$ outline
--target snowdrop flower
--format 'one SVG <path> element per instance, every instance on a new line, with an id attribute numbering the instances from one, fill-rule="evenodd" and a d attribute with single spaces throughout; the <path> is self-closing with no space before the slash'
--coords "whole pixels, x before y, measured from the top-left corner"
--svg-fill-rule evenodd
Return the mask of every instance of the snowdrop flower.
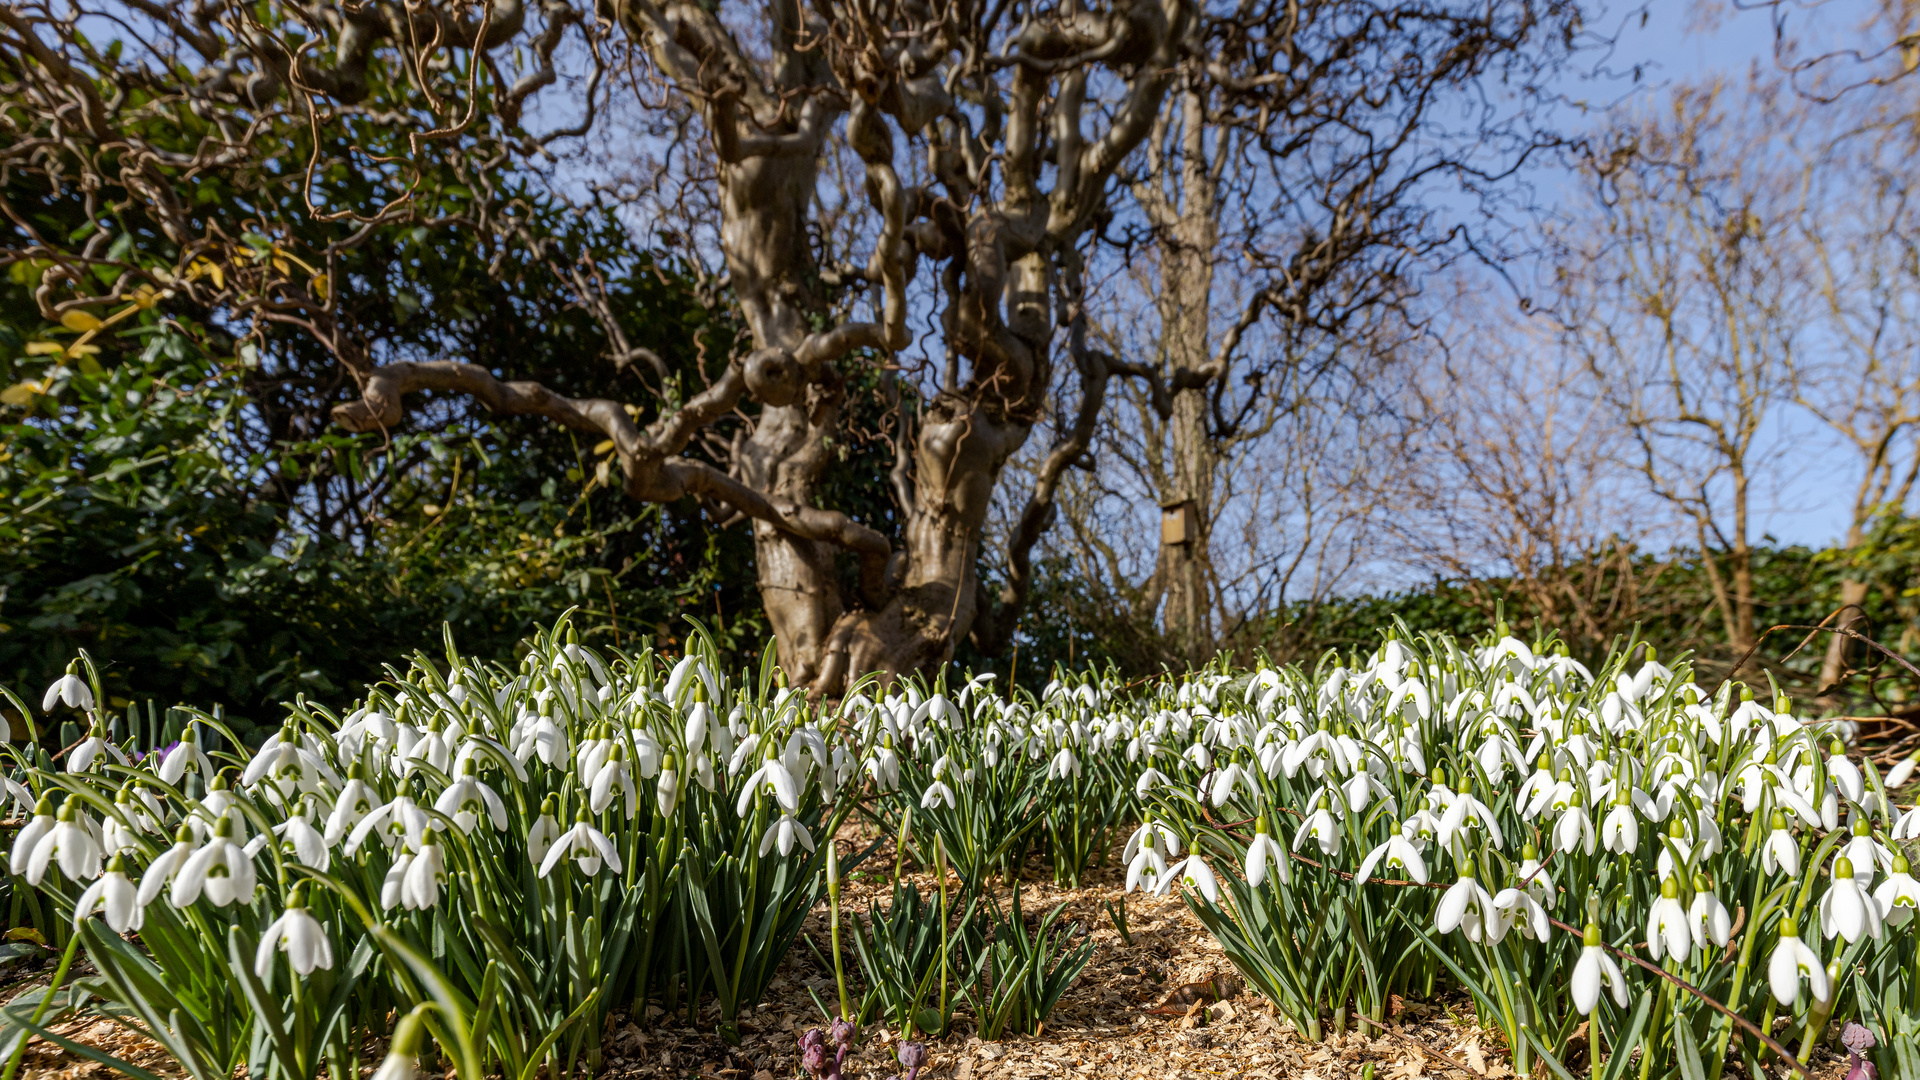
<path id="1" fill-rule="evenodd" d="M 1523 879 L 1517 879 L 1516 884 L 1508 887 L 1493 896 L 1492 904 L 1504 922 L 1518 926 L 1523 936 L 1537 940 L 1546 940 L 1551 934 L 1551 925 L 1546 910 L 1526 886 Z"/>
<path id="2" fill-rule="evenodd" d="M 380 896 L 380 903 L 383 910 L 391 910 L 401 904 L 401 896 L 406 877 L 414 858 L 412 850 L 403 848 L 400 853 L 390 865 L 383 879 Z"/>
<path id="3" fill-rule="evenodd" d="M 867 769 L 877 788 L 883 791 L 890 791 L 899 787 L 900 763 L 897 752 L 890 746 L 890 739 L 874 751 L 873 756 L 868 760 Z M 989 766 L 995 764 L 991 748 L 989 754 Z"/>
<path id="4" fill-rule="evenodd" d="M 314 828 L 304 813 L 297 813 L 286 821 L 273 827 L 273 835 L 280 837 L 281 850 L 295 862 L 323 872 L 330 867 L 330 851 L 324 836 Z M 265 847 L 269 837 L 262 835 L 244 846 L 247 853 L 251 858 Z"/>
<path id="5" fill-rule="evenodd" d="M 784 858 L 791 854 L 796 840 L 811 853 L 815 850 L 815 844 L 808 829 L 791 815 L 784 814 L 763 833 L 759 848 L 759 856 L 764 858 L 769 851 L 777 847 L 780 855 Z"/>
<path id="6" fill-rule="evenodd" d="M 197 725 L 189 725 L 178 742 L 169 747 L 158 760 L 157 774 L 161 780 L 171 785 L 179 785 L 189 769 L 204 780 L 216 774 L 216 767 L 199 746 L 199 734 Z"/>
<path id="7" fill-rule="evenodd" d="M 656 785 L 656 809 L 662 818 L 671 818 L 676 810 L 681 786 L 676 768 L 677 763 L 673 754 L 667 754 L 663 761 Z"/>
<path id="8" fill-rule="evenodd" d="M 1784 920 L 1780 928 L 1780 940 L 1769 962 L 1769 982 L 1776 999 L 1783 1006 L 1792 1006 L 1799 997 L 1801 979 L 1805 978 L 1815 1000 L 1825 1002 L 1829 994 L 1829 985 L 1825 969 L 1818 954 L 1803 942 L 1794 923 L 1790 920 Z"/>
<path id="9" fill-rule="evenodd" d="M 937 809 L 943 800 L 949 809 L 956 808 L 957 802 L 954 793 L 943 781 L 935 780 L 926 787 L 919 804 L 922 809 L 932 810 Z"/>
<path id="10" fill-rule="evenodd" d="M 192 830 L 184 824 L 175 831 L 175 842 L 149 865 L 141 881 L 136 899 L 137 904 L 143 908 L 150 904 L 168 887 L 197 847 L 197 840 Z"/>
<path id="11" fill-rule="evenodd" d="M 1178 837 L 1169 826 L 1149 822 L 1139 827 L 1130 838 L 1123 852 L 1128 868 L 1125 891 L 1131 892 L 1137 887 L 1145 886 L 1149 892 L 1157 892 L 1160 882 L 1167 876 L 1168 866 L 1159 849 L 1163 841 L 1168 852 L 1176 850 L 1179 842 Z"/>
<path id="12" fill-rule="evenodd" d="M 127 875 L 124 857 L 116 854 L 104 874 L 89 885 L 76 902 L 73 923 L 76 930 L 95 912 L 104 910 L 109 927 L 117 933 L 123 934 L 139 930 L 144 923 L 144 908 L 138 901 L 138 891 Z"/>
<path id="13" fill-rule="evenodd" d="M 1071 750 L 1070 746 L 1063 745 L 1050 762 L 1047 777 L 1049 781 L 1068 779 L 1068 775 L 1077 778 L 1083 775 L 1080 763 Z"/>
<path id="14" fill-rule="evenodd" d="M 445 878 L 444 856 L 440 845 L 428 842 L 410 861 L 399 884 L 398 897 L 400 905 L 413 910 L 425 910 L 434 907 L 438 901 L 440 884 Z"/>
<path id="15" fill-rule="evenodd" d="M 255 890 L 256 878 L 254 862 L 241 846 L 233 841 L 233 818 L 228 814 L 221 814 L 207 843 L 188 856 L 174 877 L 169 896 L 170 903 L 177 908 L 187 908 L 203 896 L 216 907 L 224 907 L 237 901 L 250 901 Z"/>
<path id="16" fill-rule="evenodd" d="M 1213 806 L 1217 809 L 1223 807 L 1232 797 L 1235 785 L 1242 775 L 1243 770 L 1239 764 L 1231 762 L 1215 775 L 1208 792 Z M 1249 790 L 1255 790 L 1252 785 L 1249 779 Z"/>
<path id="17" fill-rule="evenodd" d="M 323 836 L 328 845 L 336 844 L 368 816 L 379 803 L 378 795 L 363 781 L 361 765 L 357 762 L 350 768 L 348 778 L 337 797 L 324 829 Z M 358 849 L 356 845 L 348 854 Z"/>
<path id="18" fill-rule="evenodd" d="M 1914 775 L 1916 768 L 1920 768 L 1920 753 L 1914 753 L 1892 767 L 1885 780 L 1885 788 L 1891 790 L 1899 788 L 1903 785 Z"/>
<path id="19" fill-rule="evenodd" d="M 349 836 L 344 852 L 350 856 L 356 854 L 368 836 L 377 834 L 390 849 L 404 843 L 416 849 L 425 844 L 427 834 L 435 824 L 409 796 L 397 796 L 391 801 L 372 811 L 355 826 Z"/>
<path id="20" fill-rule="evenodd" d="M 1697 874 L 1694 881 L 1695 893 L 1687 912 L 1688 929 L 1695 947 L 1705 953 L 1710 945 L 1725 948 L 1730 938 L 1731 922 L 1729 913 L 1712 889 L 1712 882 L 1703 874 Z"/>
<path id="21" fill-rule="evenodd" d="M 1216 877 L 1201 857 L 1199 840 L 1197 838 L 1190 844 L 1188 856 L 1169 867 L 1158 890 L 1159 895 L 1167 895 L 1175 881 L 1179 881 L 1187 887 L 1198 891 L 1210 903 L 1217 904 L 1219 893 Z"/>
<path id="22" fill-rule="evenodd" d="M 95 698 L 89 685 L 76 675 L 77 662 L 69 664 L 67 672 L 51 684 L 43 697 L 43 712 L 51 712 L 56 704 L 64 702 L 69 707 L 83 711 L 92 711 L 95 706 Z"/>
<path id="23" fill-rule="evenodd" d="M 1598 1002 L 1603 988 L 1609 989 L 1616 1005 L 1624 1010 L 1630 1002 L 1624 977 L 1618 965 L 1603 947 L 1600 927 L 1590 922 L 1585 928 L 1582 951 L 1573 972 L 1571 990 L 1576 1009 L 1583 1015 L 1590 1015 Z"/>
<path id="24" fill-rule="evenodd" d="M 1143 800 L 1147 797 L 1147 793 L 1152 787 L 1169 782 L 1168 777 L 1150 765 L 1137 779 L 1134 788 L 1136 797 Z"/>
<path id="25" fill-rule="evenodd" d="M 1336 857 L 1341 849 L 1342 831 L 1330 812 L 1327 797 L 1322 794 L 1314 811 L 1310 813 L 1296 833 L 1292 846 L 1293 850 L 1298 851 L 1307 838 L 1312 837 L 1322 852 L 1329 857 Z"/>
<path id="26" fill-rule="evenodd" d="M 35 804 L 32 818 L 21 830 L 17 836 L 10 857 L 10 871 L 17 875 L 24 875 L 31 856 L 39 841 L 49 833 L 57 822 L 49 797 L 42 795 Z"/>
<path id="27" fill-rule="evenodd" d="M 68 754 L 66 770 L 70 775 L 87 771 L 97 761 L 108 757 L 122 766 L 130 764 L 124 753 L 105 738 L 96 725 L 85 739 Z"/>
<path id="28" fill-rule="evenodd" d="M 1772 814 L 1771 830 L 1762 850 L 1762 868 L 1768 875 L 1784 873 L 1788 878 L 1797 876 L 1800 869 L 1800 849 L 1786 828 L 1786 820 L 1783 812 L 1776 810 Z"/>
<path id="29" fill-rule="evenodd" d="M 1435 912 L 1435 928 L 1443 934 L 1459 929 L 1473 942 L 1497 942 L 1504 934 L 1506 926 L 1501 913 L 1494 905 L 1493 899 L 1470 874 L 1462 873 L 1455 885 L 1449 888 L 1443 896 Z"/>
<path id="30" fill-rule="evenodd" d="M 1920 883 L 1912 876 L 1909 861 L 1904 855 L 1895 855 L 1890 876 L 1874 891 L 1873 898 L 1878 907 L 1883 921 L 1896 927 L 1905 925 L 1920 907 Z"/>
<path id="31" fill-rule="evenodd" d="M 1246 879 L 1249 885 L 1257 889 L 1264 882 L 1270 870 L 1281 884 L 1290 883 L 1291 875 L 1288 854 L 1269 836 L 1267 817 L 1263 814 L 1257 819 L 1255 836 L 1249 846 L 1246 863 Z"/>
<path id="32" fill-rule="evenodd" d="M 473 761 L 468 760 L 459 779 L 445 789 L 434 804 L 435 810 L 451 819 L 464 835 L 471 835 L 483 813 L 495 829 L 504 830 L 508 823 L 505 805 L 498 794 L 475 777 Z"/>
<path id="33" fill-rule="evenodd" d="M 1638 818 L 1624 793 L 1616 797 L 1615 804 L 1602 823 L 1601 832 L 1602 843 L 1608 851 L 1623 855 L 1637 851 L 1639 844 L 1639 831 Z"/>
<path id="34" fill-rule="evenodd" d="M 770 747 L 768 754 L 758 769 L 743 783 L 736 807 L 736 816 L 745 817 L 752 800 L 765 790 L 770 790 L 783 810 L 792 814 L 799 810 L 799 790 L 792 773 L 778 756 L 774 756 Z"/>
<path id="35" fill-rule="evenodd" d="M 1676 961 L 1685 962 L 1692 944 L 1687 912 L 1678 899 L 1678 882 L 1670 877 L 1661 882 L 1661 896 L 1652 905 L 1646 928 L 1646 941 L 1652 960 L 1659 961 L 1664 955 L 1671 954 Z"/>
<path id="36" fill-rule="evenodd" d="M 1410 879 L 1424 885 L 1429 881 L 1427 866 L 1418 849 L 1404 835 L 1397 833 L 1366 855 L 1355 874 L 1354 881 L 1364 884 L 1370 880 L 1373 870 L 1384 861 L 1384 866 L 1401 868 Z"/>
<path id="37" fill-rule="evenodd" d="M 1843 855 L 1834 862 L 1832 883 L 1818 905 L 1823 935 L 1829 939 L 1838 934 L 1849 944 L 1864 937 L 1880 938 L 1883 933 L 1881 914 L 1878 904 L 1871 899 L 1854 874 L 1851 862 Z"/>
<path id="38" fill-rule="evenodd" d="M 606 762 L 596 773 L 590 787 L 589 805 L 593 813 L 603 813 L 611 803 L 616 793 L 623 795 L 627 818 L 632 818 L 637 810 L 637 792 L 626 757 L 626 747 L 622 744 L 615 744 Z"/>
<path id="39" fill-rule="evenodd" d="M 310 914 L 306 907 L 301 887 L 296 885 L 289 896 L 287 909 L 265 929 L 256 952 L 254 970 L 256 975 L 271 987 L 275 952 L 285 952 L 295 974 L 304 977 L 316 969 L 332 969 L 333 957 L 329 939 L 322 924 Z"/>
<path id="40" fill-rule="evenodd" d="M 539 877 L 546 877 L 564 859 L 573 859 L 582 874 L 592 876 L 598 873 L 603 863 L 614 873 L 621 873 L 623 868 L 618 850 L 611 840 L 590 823 L 586 810 L 582 808 L 577 815 L 575 825 L 556 838 L 540 864 Z"/>
<path id="41" fill-rule="evenodd" d="M 538 818 L 528 833 L 527 846 L 530 859 L 536 866 L 542 862 L 561 833 L 557 820 L 557 797 L 549 794 L 542 804 Z"/>
<path id="42" fill-rule="evenodd" d="M 61 806 L 52 826 L 41 835 L 29 855 L 23 876 L 30 885 L 39 886 L 49 866 L 57 864 L 64 875 L 73 882 L 90 881 L 99 875 L 103 852 L 89 821 L 79 813 L 79 802 L 70 796 Z"/>
<path id="43" fill-rule="evenodd" d="M 1920 839 L 1920 805 L 1916 805 L 1898 819 L 1893 828 L 1891 834 L 1895 840 L 1911 840 Z"/>

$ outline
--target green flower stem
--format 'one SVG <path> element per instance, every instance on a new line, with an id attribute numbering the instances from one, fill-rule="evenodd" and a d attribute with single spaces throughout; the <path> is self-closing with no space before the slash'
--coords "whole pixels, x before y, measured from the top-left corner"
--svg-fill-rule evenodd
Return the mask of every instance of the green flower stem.
<path id="1" fill-rule="evenodd" d="M 64 982 L 79 947 L 82 935 L 78 933 L 72 933 L 65 950 L 47 989 L 38 1003 L 32 1016 L 32 1022 L 36 1027 L 42 1022 L 51 1006 L 53 998 Z M 21 1041 L 9 1059 L 0 1080 L 13 1080 L 24 1057 L 28 1044 L 31 1040 L 31 1034 L 23 1030 Z"/>

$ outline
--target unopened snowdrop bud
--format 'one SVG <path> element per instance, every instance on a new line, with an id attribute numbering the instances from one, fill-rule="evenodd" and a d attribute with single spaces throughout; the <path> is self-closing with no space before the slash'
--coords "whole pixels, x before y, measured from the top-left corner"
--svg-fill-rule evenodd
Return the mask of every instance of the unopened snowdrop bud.
<path id="1" fill-rule="evenodd" d="M 830 842 L 826 858 L 826 879 L 830 898 L 837 901 L 840 889 L 840 878 L 836 844 Z"/>
<path id="2" fill-rule="evenodd" d="M 527 841 L 529 858 L 536 866 L 543 862 L 561 832 L 557 819 L 558 811 L 558 796 L 550 794 L 543 801 L 538 818 L 530 830 Z"/>
<path id="3" fill-rule="evenodd" d="M 372 1075 L 371 1080 L 415 1080 L 417 1074 L 418 1054 L 425 1035 L 424 1013 L 427 1006 L 423 1005 L 406 1014 L 398 1023 L 387 1055 L 380 1066 Z"/>
<path id="4" fill-rule="evenodd" d="M 662 818 L 671 818 L 676 810 L 680 787 L 676 756 L 670 753 L 663 758 L 656 791 L 658 812 Z"/>
<path id="5" fill-rule="evenodd" d="M 1583 1015 L 1591 1014 L 1598 1002 L 1603 988 L 1610 990 L 1617 1007 L 1626 1008 L 1630 1000 L 1624 978 L 1618 965 L 1606 951 L 1600 927 L 1591 921 L 1586 927 L 1583 936 L 1583 949 L 1573 972 L 1571 989 L 1576 1009 Z"/>
<path id="6" fill-rule="evenodd" d="M 1782 922 L 1779 932 L 1781 938 L 1769 962 L 1769 982 L 1776 999 L 1783 1006 L 1792 1006 L 1799 997 L 1801 978 L 1805 979 L 1816 1000 L 1823 1001 L 1828 997 L 1829 989 L 1825 969 L 1817 952 L 1803 942 L 1793 921 L 1789 919 Z"/>

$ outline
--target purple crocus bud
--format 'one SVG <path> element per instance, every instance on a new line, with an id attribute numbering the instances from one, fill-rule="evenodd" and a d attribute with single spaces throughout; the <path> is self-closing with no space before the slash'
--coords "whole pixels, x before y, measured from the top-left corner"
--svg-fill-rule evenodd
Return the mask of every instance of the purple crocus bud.
<path id="1" fill-rule="evenodd" d="M 811 1077 L 820 1078 L 826 1076 L 826 1052 L 825 1035 L 819 1028 L 808 1029 L 800 1038 L 801 1066 Z"/>
<path id="2" fill-rule="evenodd" d="M 1841 1041 L 1850 1053 L 1850 1069 L 1843 1080 L 1879 1080 L 1876 1066 L 1861 1055 L 1876 1045 L 1877 1041 L 1870 1030 L 1863 1025 L 1849 1022 L 1842 1031 Z"/>
<path id="3" fill-rule="evenodd" d="M 842 1047 L 852 1046 L 857 1032 L 856 1024 L 844 1018 L 836 1018 L 830 1026 L 831 1037 L 835 1045 Z"/>
<path id="4" fill-rule="evenodd" d="M 903 1043 L 897 1053 L 898 1062 L 907 1070 L 902 1080 L 917 1080 L 918 1073 L 925 1066 L 928 1056 L 928 1050 L 924 1043 L 913 1041 Z"/>

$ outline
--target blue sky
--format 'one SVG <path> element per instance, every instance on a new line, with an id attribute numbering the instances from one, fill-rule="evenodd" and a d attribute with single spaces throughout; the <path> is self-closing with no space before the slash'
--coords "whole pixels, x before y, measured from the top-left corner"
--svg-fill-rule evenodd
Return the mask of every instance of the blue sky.
<path id="1" fill-rule="evenodd" d="M 1724 1 L 1652 0 L 1644 28 L 1635 17 L 1619 29 L 1616 47 L 1607 67 L 1616 72 L 1630 72 L 1635 62 L 1649 65 L 1638 92 L 1654 95 L 1676 82 L 1700 80 L 1722 74 L 1738 81 L 1755 63 L 1768 70 L 1776 67 L 1771 9 L 1737 10 Z M 1836 541 L 1846 526 L 1852 493 L 1859 472 L 1854 454 L 1836 445 L 1816 421 L 1782 407 L 1774 412 L 1768 440 L 1776 446 L 1791 443 L 1797 447 L 1792 456 L 1783 458 L 1756 490 L 1755 537 L 1769 533 L 1783 542 L 1822 545 Z M 1793 6 L 1787 31 L 1807 46 L 1854 40 L 1873 7 L 1853 0 L 1832 0 Z M 1620 96 L 1619 83 L 1599 80 L 1587 88 L 1597 102 Z M 1581 96 L 1583 89 L 1570 85 L 1568 96 Z"/>

